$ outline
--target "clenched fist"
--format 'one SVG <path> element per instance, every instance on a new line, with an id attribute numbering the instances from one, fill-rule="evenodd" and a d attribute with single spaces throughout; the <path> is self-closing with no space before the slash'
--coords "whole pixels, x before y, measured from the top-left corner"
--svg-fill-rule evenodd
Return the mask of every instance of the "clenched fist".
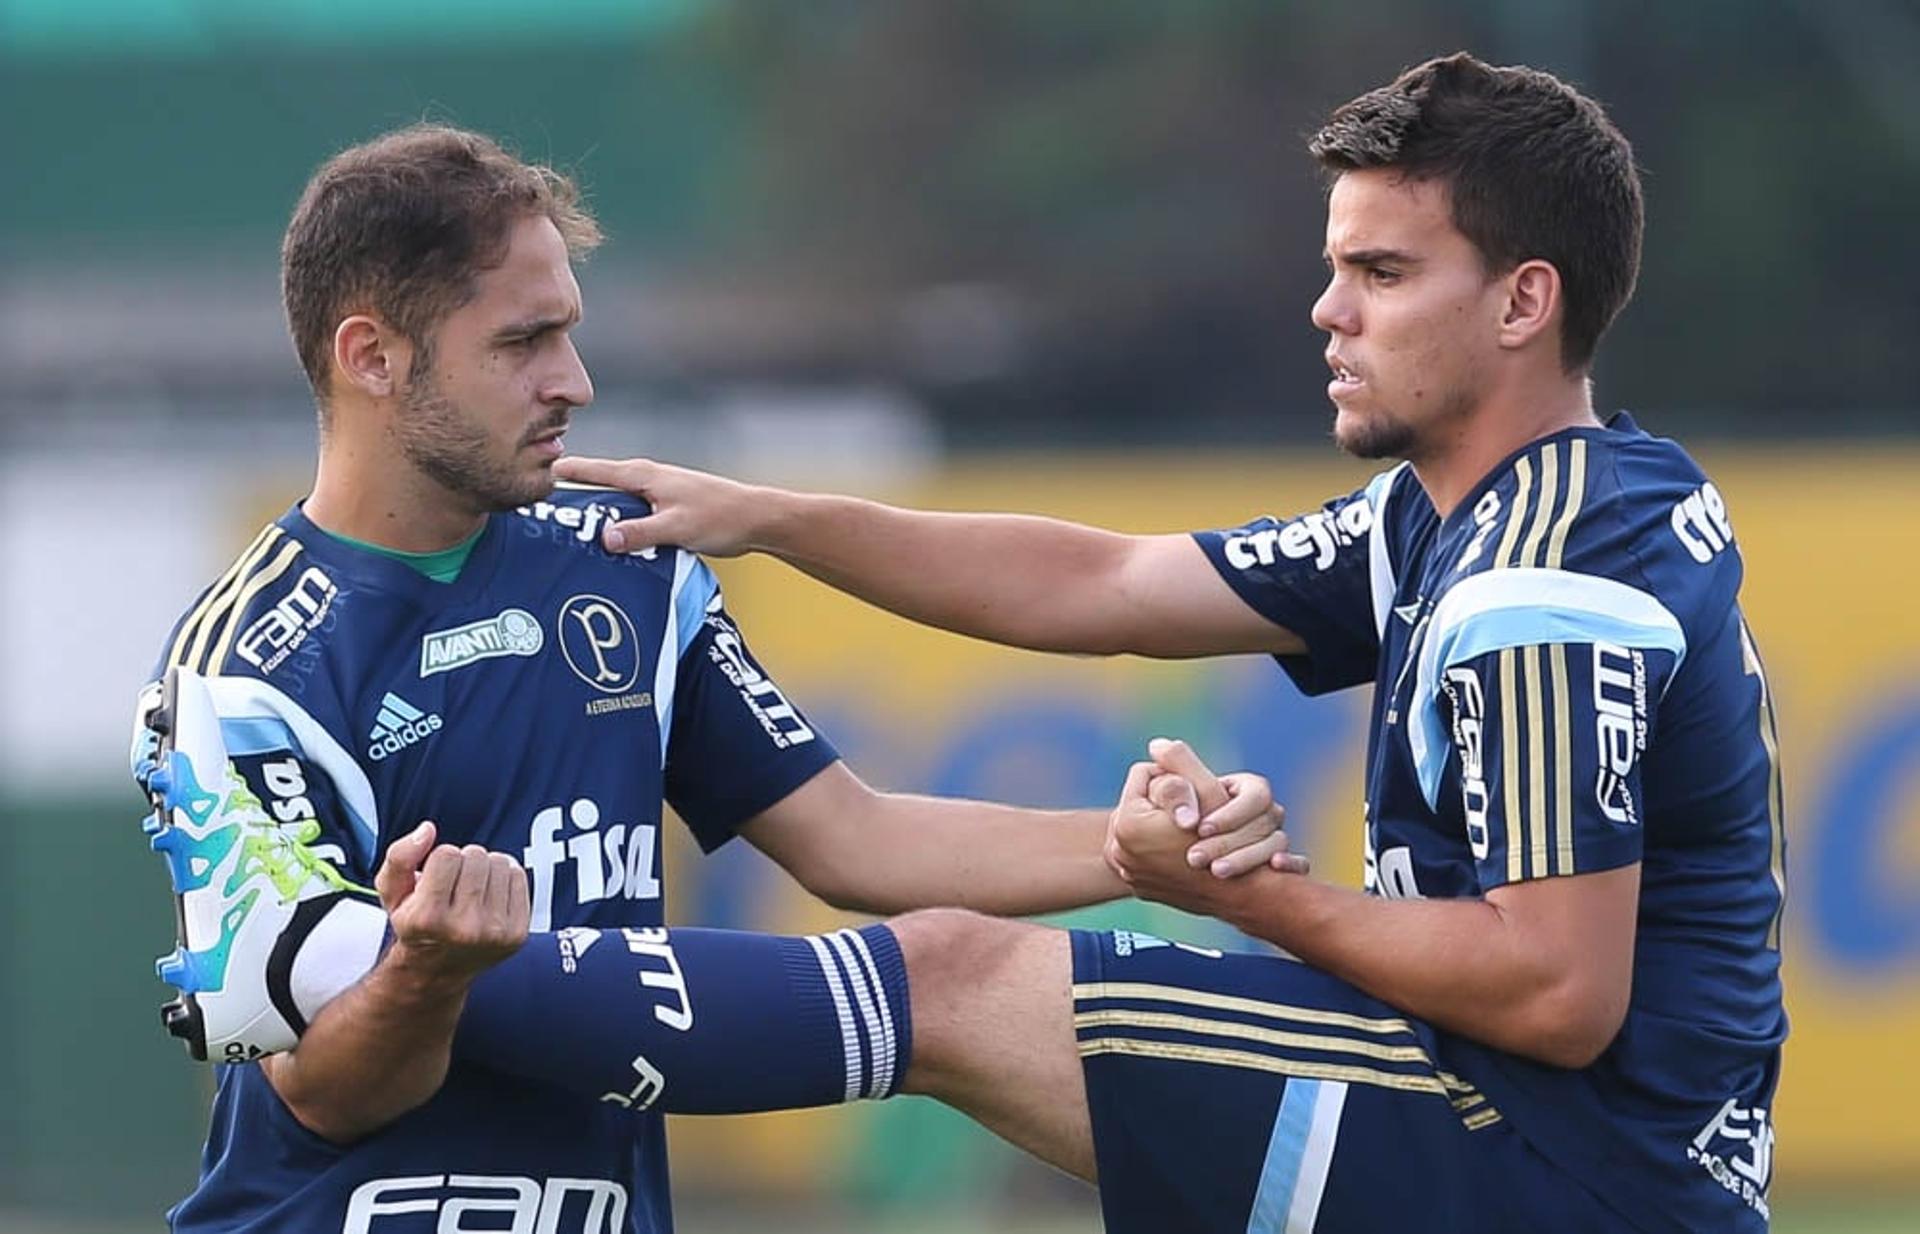
<path id="1" fill-rule="evenodd" d="M 528 936 L 530 913 L 527 873 L 513 857 L 477 846 L 434 845 L 438 833 L 433 823 L 424 821 L 411 833 L 390 845 L 374 882 L 396 938 L 392 950 L 411 970 L 430 979 L 463 985 L 519 949 Z"/>

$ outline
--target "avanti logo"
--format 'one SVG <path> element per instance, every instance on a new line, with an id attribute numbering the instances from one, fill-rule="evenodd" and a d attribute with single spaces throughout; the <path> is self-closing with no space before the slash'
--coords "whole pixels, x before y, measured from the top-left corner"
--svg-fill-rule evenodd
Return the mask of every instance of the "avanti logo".
<path id="1" fill-rule="evenodd" d="M 509 608 L 494 616 L 452 628 L 427 633 L 422 639 L 419 675 L 423 678 L 452 670 L 483 660 L 504 656 L 533 657 L 544 647 L 544 633 L 533 615 L 520 608 Z"/>
<path id="2" fill-rule="evenodd" d="M 391 691 L 383 697 L 376 720 L 369 733 L 368 758 L 380 761 L 428 738 L 443 727 L 442 717 L 436 713 L 426 714 Z"/>

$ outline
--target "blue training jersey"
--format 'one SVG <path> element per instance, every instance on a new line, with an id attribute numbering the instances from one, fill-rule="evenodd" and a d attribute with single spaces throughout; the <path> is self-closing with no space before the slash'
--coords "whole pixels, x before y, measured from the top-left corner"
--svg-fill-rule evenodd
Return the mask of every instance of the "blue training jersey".
<path id="1" fill-rule="evenodd" d="M 1215 567 L 1249 606 L 1302 637 L 1307 652 L 1279 662 L 1308 693 L 1374 683 L 1367 763 L 1366 889 L 1384 897 L 1476 898 L 1503 884 L 1641 865 L 1641 886 L 1631 999 L 1622 1030 L 1598 1061 L 1581 1071 L 1558 1070 L 1443 1032 L 1441 1063 L 1474 1083 L 1535 1148 L 1648 1231 L 1763 1230 L 1774 1138 L 1770 1110 L 1786 1028 L 1779 972 L 1785 853 L 1772 694 L 1737 600 L 1743 565 L 1721 494 L 1677 444 L 1647 435 L 1623 413 L 1603 428 L 1570 429 L 1532 443 L 1500 464 L 1443 520 L 1406 464 L 1315 513 L 1195 536 Z"/>
<path id="2" fill-rule="evenodd" d="M 694 555 L 674 549 L 610 556 L 597 541 L 605 522 L 646 512 L 644 503 L 617 493 L 563 489 L 531 507 L 491 516 L 456 581 L 436 583 L 402 562 L 321 533 L 296 507 L 267 528 L 176 625 L 155 678 L 176 663 L 206 674 L 231 755 L 254 791 L 281 822 L 319 821 L 322 848 L 351 880 L 370 885 L 387 844 L 430 818 L 446 843 L 475 843 L 520 857 L 530 875 L 533 930 L 663 925 L 660 837 L 664 799 L 709 851 L 838 757 L 758 666 L 723 607 L 715 578 Z M 663 1118 L 455 1061 L 442 1089 L 427 1103 L 350 1148 L 331 1145 L 296 1122 L 254 1063 L 222 1064 L 199 1185 L 169 1216 L 177 1230 L 400 1234 L 459 1228 L 535 1228 L 555 1234 L 621 1234 L 671 1230 Z"/>

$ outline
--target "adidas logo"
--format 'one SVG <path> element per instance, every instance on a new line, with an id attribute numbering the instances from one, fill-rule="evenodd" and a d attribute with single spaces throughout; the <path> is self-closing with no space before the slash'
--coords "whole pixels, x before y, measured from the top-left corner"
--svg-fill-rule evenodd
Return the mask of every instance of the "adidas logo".
<path id="1" fill-rule="evenodd" d="M 424 713 L 392 692 L 387 692 L 382 700 L 377 718 L 369 734 L 370 745 L 367 752 L 369 759 L 379 761 L 425 739 L 444 727 L 441 715 Z"/>

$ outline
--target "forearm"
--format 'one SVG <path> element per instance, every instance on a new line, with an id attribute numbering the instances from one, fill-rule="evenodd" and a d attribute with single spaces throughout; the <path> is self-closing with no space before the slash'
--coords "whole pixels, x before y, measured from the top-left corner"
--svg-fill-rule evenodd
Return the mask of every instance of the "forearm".
<path id="1" fill-rule="evenodd" d="M 859 845 L 832 878 L 834 890 L 826 895 L 841 907 L 882 914 L 934 906 L 956 906 L 1000 916 L 1019 916 L 1058 911 L 1117 898 L 1128 890 L 1101 857 L 1107 822 L 1104 811 L 1042 811 L 971 801 L 880 793 Z"/>
<path id="2" fill-rule="evenodd" d="M 1208 909 L 1246 933 L 1272 942 L 1304 961 L 1345 980 L 1389 1004 L 1437 1026 L 1505 1051 L 1560 1066 L 1583 1066 L 1604 1047 L 1619 1022 L 1586 1006 L 1587 994 L 1570 979 L 1572 969 L 1548 962 L 1547 953 L 1522 936 L 1506 911 L 1486 900 L 1388 900 L 1294 875 L 1265 871 L 1221 885 Z"/>
<path id="3" fill-rule="evenodd" d="M 1115 575 L 1131 537 L 1047 518 L 1004 514 L 958 514 L 906 510 L 854 498 L 827 495 L 769 492 L 753 547 L 779 557 L 829 585 L 912 620 L 992 641 L 1039 650 L 1096 654 L 1141 650 L 1126 645 L 1111 611 L 1112 597 L 1082 583 Z"/>
<path id="4" fill-rule="evenodd" d="M 471 982 L 420 974 L 397 943 L 366 976 L 318 1012 L 294 1051 L 261 1060 L 272 1085 L 299 1121 L 317 1134 L 336 1143 L 348 1143 L 368 1135 L 429 1100 L 445 1080 L 454 1032 Z"/>

